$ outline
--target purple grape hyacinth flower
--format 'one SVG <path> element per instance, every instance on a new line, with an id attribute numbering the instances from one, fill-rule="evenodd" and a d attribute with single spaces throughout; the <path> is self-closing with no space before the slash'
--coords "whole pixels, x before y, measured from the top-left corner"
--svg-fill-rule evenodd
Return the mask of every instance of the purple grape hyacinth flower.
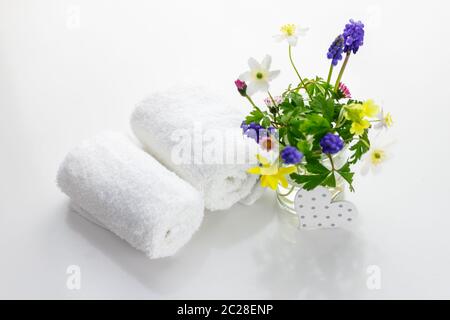
<path id="1" fill-rule="evenodd" d="M 244 132 L 242 133 L 246 136 L 254 140 L 258 143 L 259 143 L 259 136 L 260 132 L 263 128 L 262 126 L 256 123 L 251 123 L 249 124 L 248 124 Z M 242 129 L 244 130 L 244 128 Z"/>
<path id="2" fill-rule="evenodd" d="M 253 123 L 247 124 L 244 120 L 241 125 L 241 127 L 243 130 L 243 134 L 248 137 L 254 140 L 259 144 L 261 139 L 264 137 L 267 137 L 274 133 L 275 129 L 274 127 L 270 127 L 266 129 L 264 127 L 257 123 Z"/>
<path id="3" fill-rule="evenodd" d="M 344 49 L 344 37 L 341 35 L 337 36 L 330 46 L 328 50 L 327 57 L 328 59 L 332 59 L 332 65 L 335 67 L 342 58 L 342 54 Z"/>
<path id="4" fill-rule="evenodd" d="M 243 133 L 244 134 L 246 132 L 249 126 L 245 121 L 243 121 L 240 127 L 241 129 L 242 127 Z"/>
<path id="5" fill-rule="evenodd" d="M 302 153 L 292 146 L 287 146 L 281 151 L 280 155 L 282 159 L 285 164 L 296 164 L 300 163 L 303 157 L 303 153 Z"/>
<path id="6" fill-rule="evenodd" d="M 364 35 L 364 24 L 360 21 L 355 22 L 353 19 L 350 19 L 349 23 L 345 25 L 345 27 L 342 35 L 344 39 L 344 52 L 346 53 L 353 50 L 354 55 L 358 51 L 359 47 L 363 45 Z"/>
<path id="7" fill-rule="evenodd" d="M 337 153 L 343 149 L 344 143 L 340 136 L 331 133 L 328 133 L 321 139 L 320 144 L 321 148 L 322 146 L 322 151 L 327 154 L 333 154 Z"/>

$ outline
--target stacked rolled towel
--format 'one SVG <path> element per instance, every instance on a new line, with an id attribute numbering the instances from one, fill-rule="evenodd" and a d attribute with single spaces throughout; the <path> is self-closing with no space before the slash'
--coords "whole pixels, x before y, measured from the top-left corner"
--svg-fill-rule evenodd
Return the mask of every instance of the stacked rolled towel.
<path id="1" fill-rule="evenodd" d="M 253 164 L 254 154 L 249 144 L 242 136 L 240 129 L 243 117 L 242 104 L 235 105 L 228 103 L 221 96 L 210 92 L 204 88 L 192 86 L 179 86 L 168 90 L 153 94 L 137 105 L 131 117 L 131 127 L 136 136 L 150 153 L 162 163 L 191 184 L 204 195 L 205 207 L 210 210 L 220 210 L 227 209 L 240 200 L 244 200 L 248 203 L 252 203 L 256 198 L 251 195 L 257 180 L 256 176 L 245 172 Z M 223 156 L 215 157 L 211 160 L 205 159 L 208 152 L 215 148 L 216 152 L 224 152 Z M 239 137 L 230 144 L 228 139 L 233 133 Z"/>
<path id="2" fill-rule="evenodd" d="M 203 218 L 204 206 L 201 194 L 189 184 L 167 169 L 151 156 L 136 146 L 123 134 L 115 133 L 104 133 L 84 142 L 68 154 L 59 168 L 57 182 L 62 191 L 73 200 L 75 210 L 81 215 L 111 231 L 151 258 L 158 258 L 172 255 L 187 242 L 198 228 Z"/>

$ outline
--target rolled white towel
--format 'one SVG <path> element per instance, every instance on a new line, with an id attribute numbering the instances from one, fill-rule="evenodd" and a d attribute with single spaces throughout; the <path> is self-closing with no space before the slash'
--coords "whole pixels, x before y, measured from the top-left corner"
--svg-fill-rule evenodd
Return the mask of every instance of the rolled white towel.
<path id="1" fill-rule="evenodd" d="M 57 176 L 57 182 L 60 189 L 72 199 L 74 209 L 81 215 L 111 231 L 151 258 L 158 258 L 172 255 L 186 243 L 198 228 L 203 218 L 204 206 L 201 194 L 186 182 L 164 167 L 156 160 L 135 145 L 125 136 L 119 133 L 104 133 L 84 142 L 69 153 L 61 164 Z"/>
<path id="2" fill-rule="evenodd" d="M 253 188 L 250 194 L 246 197 L 241 200 L 240 201 L 241 204 L 249 206 L 253 205 L 256 201 L 260 199 L 264 193 L 265 189 L 265 188 L 262 187 L 260 183 L 256 183 Z"/>
<path id="3" fill-rule="evenodd" d="M 241 104 L 235 105 L 226 102 L 224 98 L 201 87 L 191 86 L 178 86 L 171 89 L 153 94 L 137 105 L 131 117 L 131 127 L 136 136 L 150 153 L 161 162 L 204 194 L 205 207 L 211 211 L 227 209 L 237 202 L 245 198 L 251 193 L 256 182 L 257 177 L 246 172 L 250 165 L 254 165 L 254 146 L 244 139 L 240 128 L 245 112 Z M 187 153 L 185 146 L 190 147 Z M 221 152 L 222 156 L 215 157 Z M 183 156 L 179 155 L 184 152 Z"/>

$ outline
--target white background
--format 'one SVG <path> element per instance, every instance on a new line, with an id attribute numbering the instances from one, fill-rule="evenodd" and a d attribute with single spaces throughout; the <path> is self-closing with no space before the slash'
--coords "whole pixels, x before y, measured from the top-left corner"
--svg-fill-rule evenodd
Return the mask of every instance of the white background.
<path id="1" fill-rule="evenodd" d="M 450 298 L 450 276 L 449 143 L 450 137 L 448 87 L 450 48 L 450 17 L 448 1 L 157 1 L 43 1 L 0 0 L 0 298 L 435 298 Z M 291 22 L 310 27 L 308 36 L 301 39 L 293 54 L 304 76 L 326 75 L 329 64 L 325 57 L 329 44 L 351 17 L 366 22 L 366 41 L 359 53 L 351 59 L 344 79 L 355 97 L 374 99 L 395 117 L 395 126 L 390 133 L 398 141 L 393 150 L 395 157 L 384 166 L 383 174 L 356 179 L 357 194 L 351 196 L 362 216 L 361 228 L 351 232 L 329 231 L 290 233 L 280 221 L 273 193 L 269 192 L 251 208 L 237 205 L 230 210 L 207 216 L 200 230 L 189 244 L 174 257 L 155 261 L 149 260 L 112 234 L 70 213 L 67 198 L 54 186 L 57 166 L 66 153 L 81 140 L 106 129 L 128 131 L 128 118 L 134 104 L 153 90 L 180 80 L 208 83 L 236 95 L 232 81 L 247 68 L 246 61 L 250 55 L 260 59 L 268 52 L 273 56 L 273 66 L 284 72 L 273 84 L 273 93 L 296 79 L 288 65 L 286 44 L 273 43 L 272 37 L 283 23 Z M 66 268 L 72 264 L 80 266 L 82 274 L 81 290 L 71 291 L 66 288 Z M 382 288 L 372 291 L 367 286 L 367 268 L 372 265 L 380 266 Z"/>

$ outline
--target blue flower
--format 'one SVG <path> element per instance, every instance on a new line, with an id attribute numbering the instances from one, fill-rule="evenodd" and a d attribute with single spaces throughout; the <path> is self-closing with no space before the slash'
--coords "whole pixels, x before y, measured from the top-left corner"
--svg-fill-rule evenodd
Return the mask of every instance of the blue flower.
<path id="1" fill-rule="evenodd" d="M 249 126 L 245 121 L 243 121 L 240 127 L 241 129 L 242 127 L 243 133 L 244 134 L 246 132 Z"/>
<path id="2" fill-rule="evenodd" d="M 354 51 L 352 52 L 355 53 L 358 51 L 359 47 L 363 45 L 364 35 L 364 24 L 360 21 L 355 22 L 352 18 L 345 27 L 342 35 L 344 39 L 344 52 Z"/>
<path id="3" fill-rule="evenodd" d="M 266 129 L 264 127 L 257 123 L 251 122 L 253 123 L 247 124 L 244 120 L 241 125 L 241 127 L 243 130 L 243 134 L 248 137 L 254 139 L 258 144 L 263 137 L 267 137 L 274 133 L 276 128 L 270 127 Z"/>
<path id="4" fill-rule="evenodd" d="M 303 157 L 303 154 L 294 147 L 290 146 L 287 146 L 282 150 L 280 154 L 282 159 L 285 164 L 295 164 L 300 163 Z"/>
<path id="5" fill-rule="evenodd" d="M 344 49 L 344 37 L 341 35 L 337 36 L 330 46 L 328 50 L 327 57 L 328 59 L 332 59 L 332 65 L 335 67 L 342 58 L 342 54 Z"/>
<path id="6" fill-rule="evenodd" d="M 344 143 L 340 136 L 331 133 L 327 133 L 321 140 L 320 143 L 321 148 L 322 146 L 322 151 L 327 154 L 334 154 L 342 150 Z"/>

